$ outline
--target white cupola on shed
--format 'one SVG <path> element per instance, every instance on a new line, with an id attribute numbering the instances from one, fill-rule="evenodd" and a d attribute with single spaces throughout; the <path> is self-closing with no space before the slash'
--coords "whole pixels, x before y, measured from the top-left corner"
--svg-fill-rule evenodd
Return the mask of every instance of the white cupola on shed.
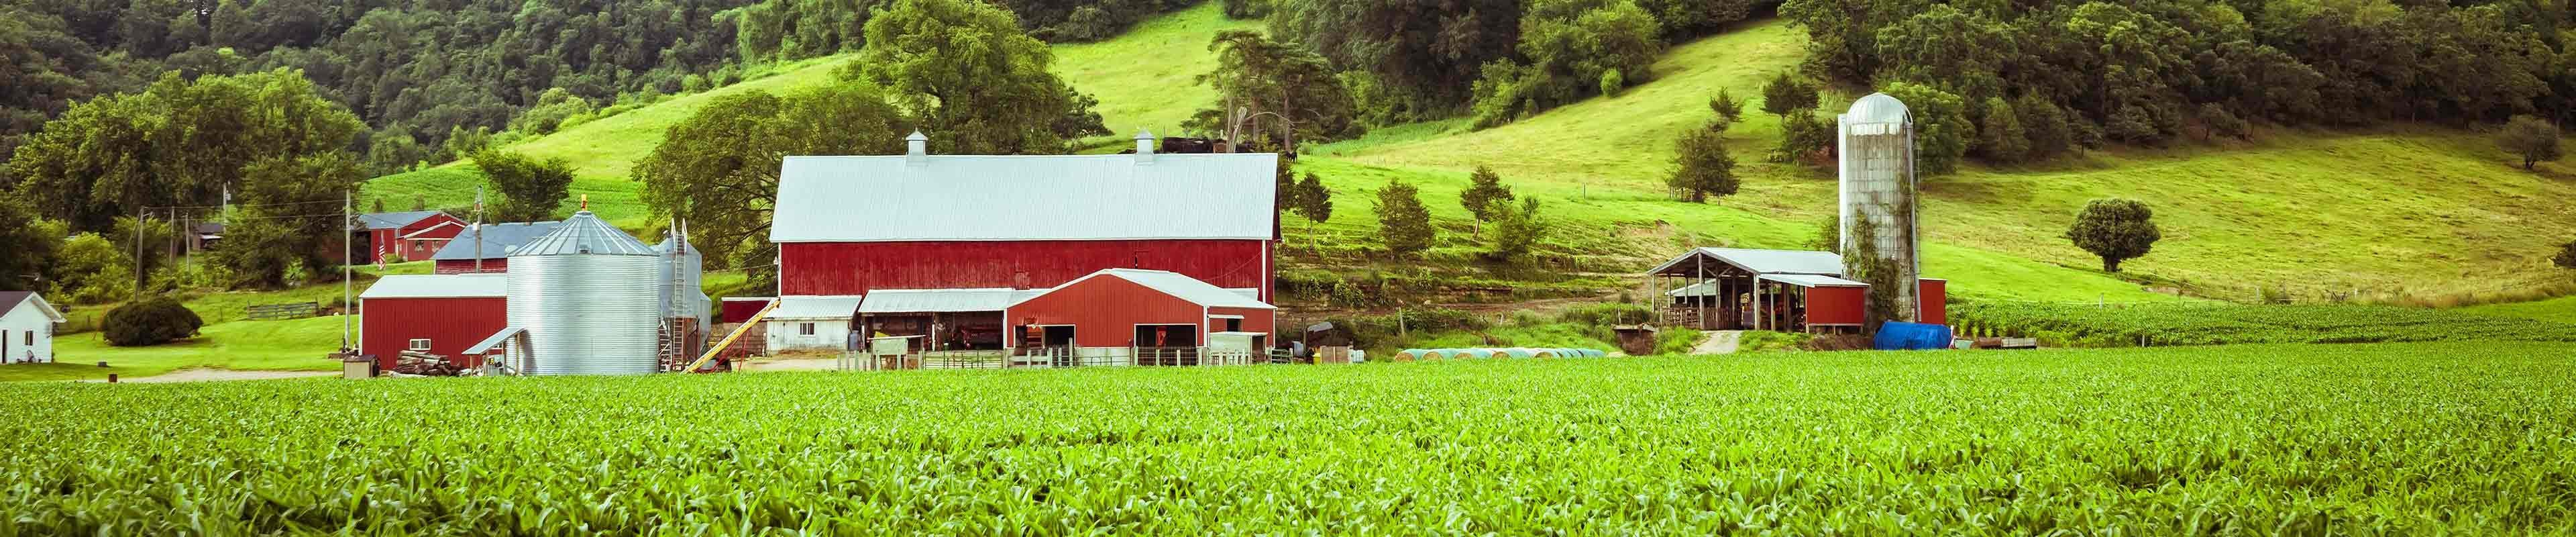
<path id="1" fill-rule="evenodd" d="M 926 165 L 927 148 L 928 136 L 917 130 L 906 137 L 907 145 L 907 164 L 914 166 Z"/>
<path id="2" fill-rule="evenodd" d="M 1138 164 L 1151 164 L 1154 159 L 1154 155 L 1157 138 L 1148 130 L 1142 128 L 1134 139 L 1136 143 L 1135 152 L 1135 159 Z"/>

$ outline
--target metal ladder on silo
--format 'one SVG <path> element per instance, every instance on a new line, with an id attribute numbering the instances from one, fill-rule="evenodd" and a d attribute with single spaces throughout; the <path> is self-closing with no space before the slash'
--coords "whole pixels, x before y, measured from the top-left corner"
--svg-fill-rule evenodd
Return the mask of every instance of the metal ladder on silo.
<path id="1" fill-rule="evenodd" d="M 662 254 L 666 273 L 670 276 L 665 277 L 657 354 L 663 370 L 675 372 L 686 371 L 691 359 L 688 341 L 691 331 L 686 320 L 685 308 L 680 304 L 685 300 L 686 288 L 682 280 L 686 275 L 683 261 L 686 257 L 687 243 L 684 230 L 675 221 L 673 231 L 673 250 Z"/>

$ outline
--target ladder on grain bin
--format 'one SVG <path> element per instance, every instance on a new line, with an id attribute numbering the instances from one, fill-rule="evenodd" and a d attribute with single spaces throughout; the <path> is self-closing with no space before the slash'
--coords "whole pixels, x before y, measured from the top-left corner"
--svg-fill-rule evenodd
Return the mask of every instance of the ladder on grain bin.
<path id="1" fill-rule="evenodd" d="M 696 323 L 684 319 L 695 318 L 684 304 L 688 294 L 685 265 L 689 244 L 687 240 L 685 223 L 674 221 L 670 235 L 671 251 L 659 253 L 665 265 L 660 316 L 661 320 L 656 353 L 666 371 L 687 371 L 681 367 L 690 363 L 691 343 L 697 331 Z"/>
<path id="2" fill-rule="evenodd" d="M 695 372 L 702 369 L 752 328 L 765 320 L 778 306 L 783 300 L 772 299 L 767 305 L 738 325 L 729 335 L 719 342 L 708 347 L 704 354 L 680 371 L 686 372 Z"/>

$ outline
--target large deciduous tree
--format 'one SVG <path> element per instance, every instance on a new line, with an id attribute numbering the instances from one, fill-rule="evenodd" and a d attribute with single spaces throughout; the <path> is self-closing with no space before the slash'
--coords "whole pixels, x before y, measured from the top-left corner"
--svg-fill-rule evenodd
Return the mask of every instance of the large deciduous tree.
<path id="1" fill-rule="evenodd" d="M 296 157 L 271 157 L 244 167 L 245 187 L 235 199 L 247 207 L 232 219 L 222 248 L 214 249 L 216 262 L 230 269 L 238 286 L 275 289 L 294 284 L 292 273 L 300 271 L 311 281 L 337 281 L 339 272 L 329 269 L 342 261 L 333 251 L 345 248 L 345 223 L 339 214 L 343 194 L 352 191 L 366 178 L 360 160 L 352 153 L 335 152 Z"/>
<path id="2" fill-rule="evenodd" d="M 1373 108 L 1369 116 L 1390 121 L 1418 120 L 1449 116 L 1466 108 L 1473 95 L 1470 89 L 1487 63 L 1510 57 L 1519 38 L 1524 0 L 1282 0 L 1271 22 L 1272 34 L 1312 46 L 1340 70 L 1365 73 L 1373 97 L 1362 103 Z"/>
<path id="3" fill-rule="evenodd" d="M 133 215 L 142 207 L 195 206 L 217 203 L 221 191 L 257 188 L 244 177 L 250 164 L 273 159 L 299 159 L 346 152 L 364 126 L 352 113 L 324 97 L 299 71 L 285 69 L 238 76 L 207 76 L 191 81 L 171 72 L 140 93 L 104 97 L 76 105 L 19 148 L 8 164 L 8 175 L 20 181 L 17 191 L 77 231 L 105 231 L 117 215 Z"/>
<path id="4" fill-rule="evenodd" d="M 41 219 L 36 208 L 16 196 L 0 195 L 0 251 L 9 255 L 0 255 L 0 290 L 39 290 L 53 274 L 55 256 L 63 243 L 64 231 L 60 224 Z"/>
<path id="5" fill-rule="evenodd" d="M 1477 127 L 1497 126 L 1534 113 L 1650 80 L 1652 65 L 1663 48 L 1659 22 L 1631 0 L 1537 0 L 1522 19 L 1518 50 L 1525 61 L 1498 60 L 1483 67 L 1474 87 Z"/>
<path id="6" fill-rule="evenodd" d="M 634 167 L 631 177 L 643 183 L 642 198 L 657 218 L 676 218 L 688 221 L 695 240 L 710 262 L 722 267 L 733 263 L 753 248 L 767 244 L 781 163 L 786 155 L 901 155 L 910 124 L 879 89 L 863 84 L 841 84 L 801 91 L 782 98 L 759 90 L 722 96 L 667 131 L 664 141 Z M 767 277 L 766 271 L 754 270 L 754 278 Z"/>
<path id="7" fill-rule="evenodd" d="M 2146 255 L 2161 237 L 2160 229 L 2152 220 L 2152 210 L 2142 202 L 2125 199 L 2098 199 L 2090 202 L 2079 214 L 2076 221 L 2065 234 L 2075 245 L 2101 258 L 2105 272 L 2119 272 L 2122 261 Z"/>
<path id="8" fill-rule="evenodd" d="M 1330 140 L 1358 134 L 1353 100 L 1324 58 L 1301 45 L 1274 40 L 1257 31 L 1229 30 L 1217 33 L 1207 47 L 1217 55 L 1217 68 L 1196 78 L 1197 83 L 1215 88 L 1220 96 L 1211 108 L 1200 110 L 1187 125 L 1193 131 L 1211 133 L 1243 144 L 1255 137 L 1268 142 L 1264 145 L 1290 151 L 1294 140 Z"/>
<path id="9" fill-rule="evenodd" d="M 562 158 L 540 159 L 512 151 L 486 150 L 473 155 L 474 162 L 501 199 L 491 207 L 493 220 L 505 222 L 548 220 L 567 197 L 574 174 L 568 161 Z"/>
<path id="10" fill-rule="evenodd" d="M 1054 56 L 1046 44 L 1025 34 L 1010 11 L 974 0 L 897 0 L 890 8 L 875 14 L 866 22 L 866 43 L 858 58 L 843 70 L 844 77 L 870 82 L 885 89 L 921 129 L 932 134 L 933 150 L 946 153 L 983 154 L 1049 154 L 1067 152 L 1070 142 L 1084 136 L 1109 134 L 1096 117 L 1080 105 L 1086 101 L 1049 69 Z M 1088 118 L 1068 121 L 1068 116 Z"/>

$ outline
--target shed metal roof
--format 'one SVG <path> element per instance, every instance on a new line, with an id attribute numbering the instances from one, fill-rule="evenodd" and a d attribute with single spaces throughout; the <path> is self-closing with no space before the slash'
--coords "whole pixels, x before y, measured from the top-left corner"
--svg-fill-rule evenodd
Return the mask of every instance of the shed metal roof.
<path id="1" fill-rule="evenodd" d="M 899 313 L 1000 311 L 1019 300 L 1042 293 L 1045 290 L 1020 290 L 1005 288 L 966 288 L 962 289 L 925 289 L 875 290 L 869 293 L 859 305 L 859 312 L 872 314 Z"/>
<path id="2" fill-rule="evenodd" d="M 1702 247 L 1685 253 L 1650 271 L 1650 273 L 1662 273 L 1688 265 L 1695 255 L 1706 255 L 1718 261 L 1736 266 L 1752 272 L 1764 274 L 1812 274 L 1838 276 L 1843 273 L 1841 257 L 1833 252 Z"/>
<path id="3" fill-rule="evenodd" d="M 510 254 L 510 257 L 585 254 L 658 256 L 657 251 L 631 235 L 608 224 L 586 209 L 561 222 L 552 232 L 528 242 Z"/>
<path id="4" fill-rule="evenodd" d="M 456 236 L 446 245 L 432 255 L 431 260 L 462 260 L 503 258 L 528 242 L 553 232 L 562 223 L 555 221 L 535 222 L 484 224 L 476 228 L 470 228 Z M 479 233 L 482 237 L 478 257 L 476 237 Z"/>
<path id="5" fill-rule="evenodd" d="M 1238 291 L 1219 287 L 1191 277 L 1168 271 L 1135 269 L 1105 269 L 1072 281 L 1054 289 L 1060 289 L 1072 286 L 1093 278 L 1112 277 L 1124 279 L 1201 306 L 1269 309 L 1276 309 L 1272 305 L 1261 302 Z M 1031 295 L 1014 301 L 1014 305 L 1037 296 Z"/>
<path id="6" fill-rule="evenodd" d="M 0 291 L 0 315 L 4 315 L 23 305 L 34 307 L 52 323 L 61 323 L 67 320 L 55 307 L 37 293 L 30 291 Z"/>
<path id="7" fill-rule="evenodd" d="M 385 229 L 396 229 L 406 226 L 424 219 L 443 214 L 442 211 L 428 210 L 430 211 L 416 211 L 377 213 L 359 215 L 358 219 L 370 230 Z"/>
<path id="8" fill-rule="evenodd" d="M 1813 288 L 1818 287 L 1869 287 L 1866 283 L 1829 276 L 1805 274 L 1765 274 L 1760 279 L 1782 283 L 1799 287 Z"/>
<path id="9" fill-rule="evenodd" d="M 773 320 L 846 320 L 851 318 L 862 301 L 862 295 L 821 295 L 817 296 L 790 296 L 782 297 L 778 305 L 767 318 Z"/>
<path id="10" fill-rule="evenodd" d="M 393 275 L 383 277 L 360 294 L 361 299 L 400 298 L 497 298 L 506 296 L 506 276 L 498 274 L 453 274 L 449 275 Z"/>
<path id="11" fill-rule="evenodd" d="M 784 159 L 770 240 L 774 242 L 828 242 L 1173 239 L 1269 239 L 1273 234 L 1275 154 L 1053 155 L 986 156 L 970 155 L 925 155 L 914 165 L 907 156 L 792 156 Z"/>

